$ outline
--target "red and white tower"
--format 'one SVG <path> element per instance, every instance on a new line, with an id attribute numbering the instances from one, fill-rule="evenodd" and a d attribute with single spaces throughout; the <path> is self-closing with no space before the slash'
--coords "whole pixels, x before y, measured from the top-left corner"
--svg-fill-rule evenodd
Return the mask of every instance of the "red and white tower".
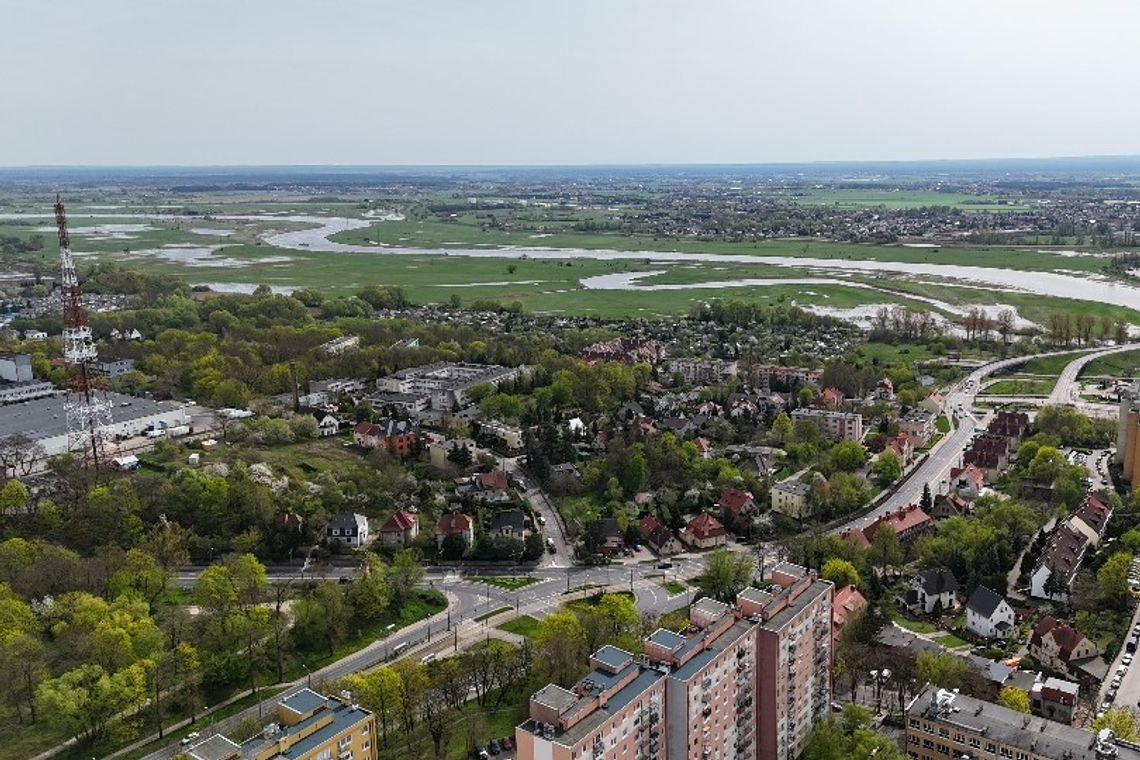
<path id="1" fill-rule="evenodd" d="M 97 359 L 97 350 L 82 300 L 82 293 L 70 248 L 65 209 L 61 198 L 58 194 L 54 207 L 60 247 L 63 317 L 64 362 L 73 373 L 65 403 L 69 451 L 80 452 L 85 466 L 97 467 L 104 463 L 104 448 L 111 419 L 111 405 L 101 387 L 94 365 Z"/>

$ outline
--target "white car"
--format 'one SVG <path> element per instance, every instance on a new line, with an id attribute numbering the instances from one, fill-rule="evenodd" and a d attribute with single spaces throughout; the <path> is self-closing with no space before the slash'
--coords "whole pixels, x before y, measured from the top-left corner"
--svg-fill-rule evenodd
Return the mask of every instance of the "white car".
<path id="1" fill-rule="evenodd" d="M 181 742 L 182 746 L 188 745 L 199 738 L 200 734 L 197 732 L 191 732 L 182 739 Z"/>
<path id="2" fill-rule="evenodd" d="M 1128 666 L 1132 664 L 1133 659 L 1133 655 L 1131 653 L 1127 653 L 1120 659 L 1124 666 Z"/>

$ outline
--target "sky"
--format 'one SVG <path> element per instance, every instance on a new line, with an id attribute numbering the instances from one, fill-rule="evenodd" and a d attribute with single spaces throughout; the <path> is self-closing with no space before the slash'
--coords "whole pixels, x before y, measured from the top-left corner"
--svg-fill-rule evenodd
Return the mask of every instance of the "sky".
<path id="1" fill-rule="evenodd" d="M 0 0 L 4 31 L 0 62 L 4 112 L 0 114 L 0 165 L 531 164 L 746 163 L 1140 154 L 1140 60 L 1135 47 L 1140 5 L 1129 0 L 637 0 L 176 0 Z"/>

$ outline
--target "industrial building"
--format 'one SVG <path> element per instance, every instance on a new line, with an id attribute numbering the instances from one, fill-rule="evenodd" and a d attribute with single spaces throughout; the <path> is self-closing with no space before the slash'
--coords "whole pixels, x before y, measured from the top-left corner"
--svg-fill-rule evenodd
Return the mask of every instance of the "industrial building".
<path id="1" fill-rule="evenodd" d="M 54 396 L 0 406 L 0 438 L 21 434 L 42 446 L 49 457 L 67 453 L 68 431 L 64 396 Z M 114 411 L 114 420 L 106 429 L 110 440 L 123 439 L 140 435 L 148 430 L 170 428 L 189 424 L 189 419 L 183 405 L 171 402 L 161 402 L 113 393 L 106 393 Z"/>
<path id="2" fill-rule="evenodd" d="M 468 363 L 438 362 L 431 364 L 402 370 L 378 380 L 377 388 L 381 393 L 400 394 L 399 398 L 407 399 L 417 397 L 424 400 L 422 404 L 427 408 L 448 412 L 463 408 L 469 404 L 466 394 L 469 389 L 477 385 L 486 384 L 497 387 L 502 383 L 516 379 L 525 372 L 522 368 Z"/>
<path id="3" fill-rule="evenodd" d="M 1136 382 L 1121 394 L 1117 430 L 1117 441 L 1115 459 L 1122 466 L 1122 478 L 1133 485 L 1140 483 L 1140 457 L 1137 453 L 1140 441 L 1140 382 Z"/>
<path id="4" fill-rule="evenodd" d="M 53 383 L 43 380 L 34 379 L 31 356 L 27 354 L 2 354 L 0 358 L 0 404 L 8 404 L 46 397 L 57 393 Z"/>

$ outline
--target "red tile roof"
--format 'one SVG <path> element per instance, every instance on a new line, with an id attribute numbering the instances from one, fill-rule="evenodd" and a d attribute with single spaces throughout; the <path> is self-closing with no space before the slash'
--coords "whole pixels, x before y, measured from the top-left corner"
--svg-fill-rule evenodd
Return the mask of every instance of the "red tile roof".
<path id="1" fill-rule="evenodd" d="M 985 476 L 979 468 L 972 464 L 969 464 L 961 468 L 955 467 L 951 469 L 951 479 L 956 479 L 960 477 L 966 477 L 972 480 L 980 489 L 985 483 Z"/>
<path id="2" fill-rule="evenodd" d="M 1076 648 L 1085 640 L 1085 636 L 1076 629 L 1053 618 L 1047 616 L 1035 627 L 1029 643 L 1033 646 L 1041 646 L 1045 636 L 1051 633 L 1054 641 L 1058 645 L 1060 658 L 1067 663 Z"/>
<path id="3" fill-rule="evenodd" d="M 672 531 L 658 520 L 655 516 L 650 515 L 641 519 L 640 524 L 640 529 L 643 540 L 651 546 L 655 548 L 659 548 L 669 542 L 673 537 Z"/>
<path id="4" fill-rule="evenodd" d="M 718 537 L 726 535 L 726 531 L 724 527 L 718 520 L 708 513 L 703 513 L 689 521 L 687 526 L 687 530 L 694 538 L 703 540 L 704 539 Z"/>
<path id="5" fill-rule="evenodd" d="M 918 505 L 912 504 L 886 514 L 872 523 L 863 531 L 865 539 L 869 542 L 873 540 L 874 533 L 883 525 L 890 525 L 901 538 L 917 530 L 933 525 L 933 520 Z"/>
<path id="6" fill-rule="evenodd" d="M 508 486 L 507 474 L 502 470 L 495 470 L 488 473 L 482 473 L 476 476 L 476 483 L 481 490 L 505 491 Z"/>
<path id="7" fill-rule="evenodd" d="M 832 619 L 833 633 L 838 634 L 851 615 L 868 607 L 868 602 L 855 586 L 847 586 L 834 592 L 832 607 Z"/>
<path id="8" fill-rule="evenodd" d="M 380 529 L 380 533 L 403 533 L 418 526 L 418 515 L 405 510 L 401 509 L 395 512 L 384 524 Z"/>
<path id="9" fill-rule="evenodd" d="M 734 488 L 727 488 L 722 493 L 719 500 L 719 506 L 723 509 L 737 515 L 750 503 L 754 503 L 754 496 L 749 492 Z"/>
<path id="10" fill-rule="evenodd" d="M 444 536 L 459 533 L 466 533 L 470 531 L 472 526 L 471 518 L 467 515 L 462 513 L 454 513 L 441 516 L 437 524 L 435 532 L 437 536 Z"/>

